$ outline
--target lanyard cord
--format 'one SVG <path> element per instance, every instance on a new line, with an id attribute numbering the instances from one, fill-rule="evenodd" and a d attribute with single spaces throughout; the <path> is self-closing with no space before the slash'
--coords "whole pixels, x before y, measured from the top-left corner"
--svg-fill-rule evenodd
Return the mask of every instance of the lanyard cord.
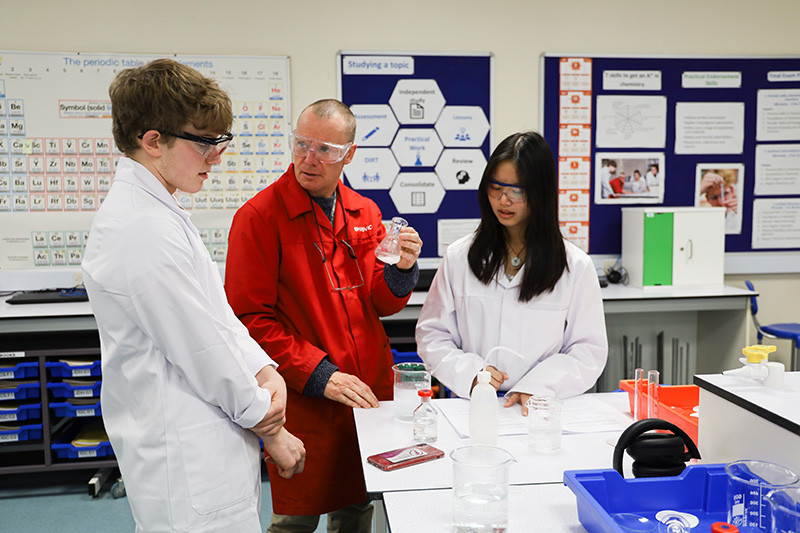
<path id="1" fill-rule="evenodd" d="M 336 199 L 334 205 L 334 222 L 335 220 L 335 209 L 337 200 L 340 204 L 341 202 L 345 234 L 345 238 L 340 241 L 347 247 L 349 255 L 354 259 L 358 259 L 354 250 L 348 241 L 349 237 L 347 227 L 347 217 L 345 208 L 343 202 L 340 197 L 339 189 L 337 184 L 336 193 Z M 320 244 L 320 251 L 324 264 L 327 260 L 324 249 L 324 244 L 321 233 L 321 227 L 320 227 L 314 206 L 315 202 L 309 193 L 309 199 L 311 203 L 311 209 L 315 222 L 318 233 Z M 333 240 L 334 252 L 336 248 L 336 237 L 334 233 Z M 333 221 L 331 226 L 334 226 Z"/>
<path id="2" fill-rule="evenodd" d="M 321 231 L 317 216 L 315 211 L 314 202 L 309 193 L 309 200 L 311 204 L 311 209 L 315 222 L 318 233 L 320 244 L 320 248 L 319 250 L 322 257 L 322 261 L 324 264 L 327 260 L 324 249 L 324 243 L 322 239 Z M 335 203 L 334 205 L 334 214 L 335 212 Z M 334 247 L 335 245 L 335 238 L 334 240 Z"/>

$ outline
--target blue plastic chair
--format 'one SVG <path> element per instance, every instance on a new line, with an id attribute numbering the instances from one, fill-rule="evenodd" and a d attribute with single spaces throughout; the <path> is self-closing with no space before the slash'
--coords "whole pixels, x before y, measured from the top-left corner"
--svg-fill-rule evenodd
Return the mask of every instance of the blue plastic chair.
<path id="1" fill-rule="evenodd" d="M 758 311 L 757 296 L 751 296 L 751 305 L 750 305 L 753 322 L 757 331 L 757 337 L 760 344 L 762 337 L 788 339 L 793 340 L 794 345 L 791 360 L 791 366 L 790 370 L 798 370 L 798 358 L 800 355 L 800 323 L 779 323 L 767 325 L 761 325 L 756 316 Z M 749 281 L 745 281 L 745 284 L 749 290 L 755 291 L 753 284 Z"/>

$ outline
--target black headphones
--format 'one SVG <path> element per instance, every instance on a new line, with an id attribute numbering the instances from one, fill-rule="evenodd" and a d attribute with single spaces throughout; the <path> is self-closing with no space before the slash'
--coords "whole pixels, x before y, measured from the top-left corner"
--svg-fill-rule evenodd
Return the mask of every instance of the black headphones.
<path id="1" fill-rule="evenodd" d="M 634 477 L 649 477 L 676 476 L 684 470 L 686 461 L 692 458 L 700 459 L 700 455 L 696 445 L 688 435 L 681 429 L 673 424 L 661 419 L 653 418 L 647 418 L 633 423 L 622 433 L 615 447 L 613 459 L 613 467 L 620 475 L 624 477 L 622 466 L 623 452 L 627 449 L 628 454 L 634 459 L 632 470 Z M 672 431 L 672 435 L 665 433 L 646 433 L 656 429 Z"/>
<path id="2" fill-rule="evenodd" d="M 620 265 L 620 259 L 618 259 L 615 264 L 607 269 L 605 273 L 608 282 L 614 284 L 622 283 L 623 285 L 627 285 L 628 281 L 628 274 L 626 269 Z"/>

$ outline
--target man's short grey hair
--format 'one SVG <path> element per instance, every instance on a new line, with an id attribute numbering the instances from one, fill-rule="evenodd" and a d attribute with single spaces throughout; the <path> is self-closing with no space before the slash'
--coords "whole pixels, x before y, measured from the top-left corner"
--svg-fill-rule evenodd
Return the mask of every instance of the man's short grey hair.
<path id="1" fill-rule="evenodd" d="M 309 110 L 316 116 L 323 119 L 327 119 L 337 115 L 342 117 L 345 122 L 345 132 L 348 142 L 352 142 L 355 140 L 356 126 L 356 121 L 355 117 L 349 108 L 341 101 L 334 99 L 323 99 L 315 102 L 306 107 L 304 111 Z"/>

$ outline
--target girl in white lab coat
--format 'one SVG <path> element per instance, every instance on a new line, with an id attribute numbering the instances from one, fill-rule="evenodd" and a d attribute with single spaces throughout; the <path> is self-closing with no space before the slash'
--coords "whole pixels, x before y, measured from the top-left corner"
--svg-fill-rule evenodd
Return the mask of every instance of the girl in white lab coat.
<path id="1" fill-rule="evenodd" d="M 488 161 L 478 191 L 481 219 L 478 230 L 450 244 L 434 278 L 416 327 L 416 339 L 419 356 L 432 367 L 434 376 L 458 396 L 468 397 L 476 381 L 477 372 L 488 364 L 494 388 L 507 392 L 506 407 L 520 402 L 525 413 L 525 403 L 531 394 L 554 394 L 560 398 L 577 395 L 590 388 L 604 369 L 608 350 L 600 289 L 595 269 L 590 258 L 577 247 L 562 238 L 558 220 L 558 192 L 555 162 L 547 142 L 536 132 L 513 134 L 499 144 Z"/>

